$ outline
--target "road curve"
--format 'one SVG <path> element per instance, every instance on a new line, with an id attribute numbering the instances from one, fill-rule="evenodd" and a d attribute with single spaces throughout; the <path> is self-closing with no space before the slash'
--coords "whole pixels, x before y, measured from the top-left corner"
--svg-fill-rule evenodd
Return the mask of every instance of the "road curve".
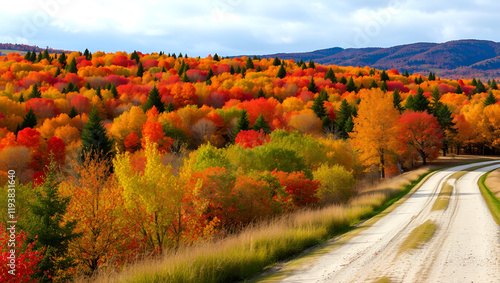
<path id="1" fill-rule="evenodd" d="M 493 219 L 480 193 L 477 182 L 481 175 L 496 168 L 500 168 L 499 164 L 493 165 L 496 161 L 490 161 L 449 168 L 435 173 L 412 195 L 402 204 L 366 230 L 337 247 L 333 243 L 322 251 L 315 251 L 317 255 L 301 261 L 300 264 L 291 264 L 264 281 L 285 282 L 372 282 L 382 278 L 390 279 L 390 282 L 500 282 L 500 228 Z M 432 239 L 421 248 L 408 252 L 399 252 L 399 247 L 411 231 L 428 220 L 432 220 L 438 227 Z M 481 165 L 488 166 L 467 173 L 458 179 L 448 180 L 454 187 L 447 210 L 430 211 L 444 181 L 445 183 L 453 173 Z"/>

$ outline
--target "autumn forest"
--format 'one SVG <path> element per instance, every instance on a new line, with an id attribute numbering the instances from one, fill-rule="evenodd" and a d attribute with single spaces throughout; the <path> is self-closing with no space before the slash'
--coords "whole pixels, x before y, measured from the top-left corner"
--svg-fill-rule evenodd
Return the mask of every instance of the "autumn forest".
<path id="1" fill-rule="evenodd" d="M 379 70 L 366 67 L 342 67 L 309 62 L 251 57 L 224 58 L 217 55 L 195 58 L 180 54 L 126 52 L 106 53 L 85 51 L 59 54 L 44 51 L 0 56 L 0 176 L 2 207 L 7 210 L 9 184 L 16 184 L 16 209 L 14 219 L 2 213 L 2 254 L 7 253 L 7 220 L 17 220 L 18 263 L 16 282 L 61 281 L 94 275 L 104 266 L 119 269 L 128 263 L 240 231 L 249 225 L 306 208 L 316 208 L 348 203 L 357 193 L 357 183 L 369 175 L 384 178 L 397 175 L 444 155 L 481 154 L 498 154 L 500 149 L 500 91 L 494 78 L 450 80 L 430 74 L 410 74 L 402 70 Z M 1 263 L 2 274 L 7 274 L 8 264 Z"/>

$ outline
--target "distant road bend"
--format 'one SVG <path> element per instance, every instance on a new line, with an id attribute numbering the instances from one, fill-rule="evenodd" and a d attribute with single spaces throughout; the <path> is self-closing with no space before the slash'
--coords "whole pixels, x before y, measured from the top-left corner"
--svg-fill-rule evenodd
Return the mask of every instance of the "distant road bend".
<path id="1" fill-rule="evenodd" d="M 302 263 L 286 267 L 273 276 L 278 282 L 375 282 L 382 278 L 390 282 L 500 282 L 500 228 L 493 219 L 479 190 L 477 183 L 481 175 L 496 168 L 500 168 L 500 164 L 492 164 L 499 161 L 489 161 L 445 169 L 434 174 L 410 197 L 402 204 L 370 227 L 337 248 L 330 248 L 325 252 L 307 259 Z M 400 246 L 412 230 L 428 220 L 432 221 L 438 226 L 432 238 L 420 248 L 405 252 L 399 252 Z M 454 187 L 448 206 L 445 210 L 430 211 L 438 195 L 441 187 L 450 177 L 449 184 Z M 450 178 L 453 174 L 480 165 L 487 165 L 485 167 L 469 172 L 458 178 Z"/>

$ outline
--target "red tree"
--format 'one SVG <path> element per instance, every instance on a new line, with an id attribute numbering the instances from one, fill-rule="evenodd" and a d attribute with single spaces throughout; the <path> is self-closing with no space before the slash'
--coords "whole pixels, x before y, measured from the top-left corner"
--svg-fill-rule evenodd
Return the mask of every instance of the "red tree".
<path id="1" fill-rule="evenodd" d="M 415 151 L 421 156 L 424 166 L 428 159 L 436 158 L 442 145 L 443 135 L 436 117 L 425 112 L 419 112 L 407 111 L 399 118 L 399 134 L 398 139 L 402 146 L 402 150 L 408 153 L 410 153 Z"/>

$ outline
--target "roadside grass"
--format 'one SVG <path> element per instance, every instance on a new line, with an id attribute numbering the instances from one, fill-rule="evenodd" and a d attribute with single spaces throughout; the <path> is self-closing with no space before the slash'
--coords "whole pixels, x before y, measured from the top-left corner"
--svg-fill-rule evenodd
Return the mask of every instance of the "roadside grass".
<path id="1" fill-rule="evenodd" d="M 442 186 L 439 194 L 430 211 L 444 210 L 448 207 L 449 201 L 449 199 L 453 191 L 453 186 L 449 184 L 449 181 L 454 179 L 457 180 L 466 174 L 466 173 L 471 172 L 478 169 L 483 167 L 490 166 L 492 164 L 488 165 L 483 165 L 477 166 L 460 171 L 455 173 L 448 178 L 446 182 Z"/>
<path id="2" fill-rule="evenodd" d="M 500 199 L 500 169 L 498 169 L 496 170 L 491 172 L 488 176 L 485 181 L 485 184 L 496 197 Z"/>
<path id="3" fill-rule="evenodd" d="M 487 172 L 489 173 L 483 175 L 479 180 L 478 185 L 480 189 L 482 195 L 494 219 L 499 226 L 500 224 L 500 201 L 494 193 L 486 186 L 485 181 L 487 179 L 491 172 Z"/>
<path id="4" fill-rule="evenodd" d="M 358 195 L 347 205 L 334 205 L 324 208 L 303 210 L 280 217 L 266 223 L 255 225 L 244 230 L 240 233 L 223 239 L 207 242 L 177 250 L 165 251 L 161 260 L 147 260 L 126 266 L 120 273 L 110 270 L 102 270 L 99 276 L 87 280 L 94 282 L 227 282 L 243 281 L 250 278 L 279 262 L 299 254 L 309 248 L 325 242 L 335 236 L 345 232 L 361 221 L 379 213 L 405 195 L 430 172 L 426 169 L 420 169 L 393 181 L 361 190 Z M 87 282 L 82 277 L 76 282 Z"/>
<path id="5" fill-rule="evenodd" d="M 399 252 L 407 252 L 407 251 L 419 248 L 421 245 L 429 241 L 432 237 L 436 231 L 437 227 L 433 221 L 428 220 L 422 224 L 414 229 L 405 240 L 401 245 Z"/>
<path id="6" fill-rule="evenodd" d="M 390 283 L 394 282 L 389 278 L 387 277 L 383 277 L 378 279 L 377 278 L 374 282 L 373 280 L 373 283 Z"/>

